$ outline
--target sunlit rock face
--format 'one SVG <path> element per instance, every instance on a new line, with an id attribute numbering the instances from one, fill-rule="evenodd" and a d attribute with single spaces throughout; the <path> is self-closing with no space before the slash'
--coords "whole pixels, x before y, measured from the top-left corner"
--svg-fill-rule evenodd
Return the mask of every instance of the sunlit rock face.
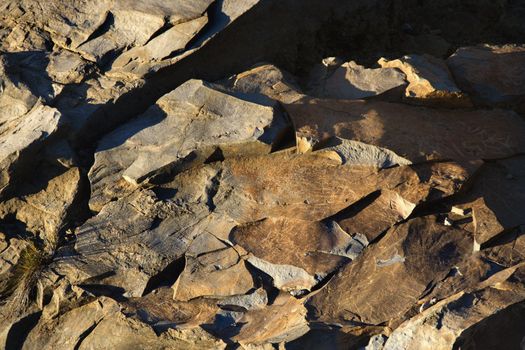
<path id="1" fill-rule="evenodd" d="M 397 349 L 517 349 L 525 347 L 525 97 L 525 1 L 446 1 L 228 0 L 66 1 L 7 0 L 0 3 L 0 348 L 11 349 Z"/>

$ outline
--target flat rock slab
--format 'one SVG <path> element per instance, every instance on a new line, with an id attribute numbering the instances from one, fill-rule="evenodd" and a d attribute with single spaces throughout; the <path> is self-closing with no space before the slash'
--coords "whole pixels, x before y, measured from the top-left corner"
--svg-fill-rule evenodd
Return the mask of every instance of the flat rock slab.
<path id="1" fill-rule="evenodd" d="M 187 257 L 185 269 L 173 287 L 175 300 L 186 301 L 199 297 L 205 297 L 222 298 L 235 295 L 241 295 L 246 293 L 255 287 L 252 277 L 246 266 L 245 261 L 234 248 L 226 248 L 218 251 L 207 253 L 194 257 Z"/>
<path id="2" fill-rule="evenodd" d="M 312 96 L 323 98 L 340 99 L 361 99 L 375 96 L 390 92 L 395 89 L 402 92 L 406 86 L 405 74 L 394 68 L 366 68 L 351 60 L 336 67 L 324 67 L 318 70 L 317 74 L 314 73 L 309 85 L 313 87 L 309 92 Z"/>
<path id="3" fill-rule="evenodd" d="M 418 299 L 431 281 L 444 277 L 455 264 L 472 253 L 474 244 L 472 236 L 466 231 L 445 226 L 436 222 L 436 217 L 430 216 L 413 219 L 389 230 L 379 242 L 371 246 L 351 264 L 345 266 L 330 283 L 311 298 L 307 303 L 312 309 L 312 319 L 332 323 L 360 322 L 368 324 L 380 324 L 401 317 Z"/>
<path id="4" fill-rule="evenodd" d="M 467 160 L 488 159 L 508 157 L 525 151 L 525 122 L 516 113 L 502 110 L 481 110 L 477 111 L 459 110 L 433 109 L 386 102 L 304 99 L 299 102 L 285 105 L 296 129 L 299 150 L 303 151 L 318 147 L 319 143 L 335 137 L 352 140 L 387 149 L 412 162 L 428 160 Z"/>
<path id="5" fill-rule="evenodd" d="M 448 58 L 447 63 L 454 76 L 459 87 L 473 97 L 478 104 L 495 106 L 502 105 L 516 107 L 521 111 L 525 111 L 525 46 L 513 45 L 496 46 L 484 45 L 485 46 L 464 47 L 457 50 L 453 55 Z"/>
<path id="6" fill-rule="evenodd" d="M 408 55 L 401 58 L 393 60 L 380 59 L 378 62 L 383 68 L 397 68 L 405 74 L 409 84 L 406 89 L 405 96 L 409 101 L 425 104 L 433 104 L 441 106 L 462 107 L 467 107 L 471 106 L 468 96 L 461 91 L 456 85 L 446 64 L 443 60 L 427 55 Z"/>
<path id="7" fill-rule="evenodd" d="M 92 190 L 90 206 L 93 210 L 98 210 L 112 198 L 121 195 L 118 191 L 130 186 L 121 180 L 133 185 L 139 183 L 161 171 L 169 171 L 184 164 L 203 162 L 219 148 L 222 155 L 227 157 L 240 152 L 244 154 L 270 152 L 273 142 L 277 141 L 287 126 L 283 116 L 271 106 L 262 105 L 242 100 L 217 90 L 202 81 L 190 80 L 162 98 L 144 114 L 103 138 L 95 155 L 95 162 L 89 173 Z"/>

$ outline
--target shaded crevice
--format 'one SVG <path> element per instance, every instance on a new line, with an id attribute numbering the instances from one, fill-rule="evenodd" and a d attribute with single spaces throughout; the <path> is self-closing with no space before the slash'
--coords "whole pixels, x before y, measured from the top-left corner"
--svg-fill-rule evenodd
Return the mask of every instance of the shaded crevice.
<path id="1" fill-rule="evenodd" d="M 184 256 L 175 260 L 169 264 L 161 271 L 157 274 L 153 276 L 149 279 L 143 292 L 141 296 L 146 296 L 154 290 L 164 286 L 170 286 L 174 284 L 184 270 L 185 266 L 185 258 Z"/>
<path id="2" fill-rule="evenodd" d="M 98 325 L 103 319 L 103 318 L 96 322 L 81 334 L 79 335 L 78 340 L 73 349 L 76 350 L 80 349 L 80 345 L 81 346 L 83 341 L 93 332 Z"/>
<path id="3" fill-rule="evenodd" d="M 96 30 L 91 33 L 85 41 L 78 45 L 78 47 L 87 43 L 90 41 L 95 39 L 103 35 L 110 30 L 111 27 L 114 23 L 114 18 L 113 14 L 109 11 L 108 11 L 105 19 Z"/>

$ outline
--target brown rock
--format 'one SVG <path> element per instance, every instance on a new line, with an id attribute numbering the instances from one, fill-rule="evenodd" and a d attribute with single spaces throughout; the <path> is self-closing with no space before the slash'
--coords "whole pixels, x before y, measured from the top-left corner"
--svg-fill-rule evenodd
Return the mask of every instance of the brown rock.
<path id="1" fill-rule="evenodd" d="M 326 287 L 310 298 L 308 304 L 313 310 L 313 319 L 329 323 L 362 322 L 368 324 L 378 324 L 400 318 L 417 300 L 432 280 L 443 278 L 453 265 L 463 258 L 470 255 L 473 249 L 473 241 L 469 234 L 465 231 L 444 226 L 436 222 L 436 217 L 431 216 L 413 219 L 389 230 L 379 242 L 371 246 L 351 264 L 345 266 L 341 271 Z"/>
<path id="2" fill-rule="evenodd" d="M 306 309 L 301 301 L 289 295 L 284 294 L 280 294 L 273 303 L 273 304 L 262 310 L 255 310 L 245 313 L 240 322 L 244 324 L 239 333 L 233 339 L 241 344 L 251 344 L 258 345 L 266 343 L 278 343 L 293 340 L 308 332 L 309 328 L 305 318 L 306 314 Z"/>
<path id="3" fill-rule="evenodd" d="M 491 280 L 483 283 L 474 291 L 470 293 L 459 293 L 440 302 L 404 323 L 391 334 L 384 347 L 385 350 L 396 349 L 449 349 L 457 346 L 463 348 L 471 348 L 466 344 L 477 344 L 476 337 L 470 338 L 468 332 L 464 332 L 485 318 L 498 313 L 507 314 L 506 308 L 518 302 L 525 300 L 525 289 L 523 284 L 525 275 L 524 274 L 523 267 L 513 271 L 502 271 Z M 519 348 L 522 337 L 513 336 L 508 339 L 500 339 L 497 345 L 508 344 L 508 348 Z"/>
<path id="4" fill-rule="evenodd" d="M 218 251 L 204 254 L 195 257 L 187 256 L 185 269 L 173 287 L 175 300 L 186 301 L 199 297 L 211 297 L 218 298 L 247 293 L 251 289 L 255 287 L 252 276 L 246 267 L 244 260 L 234 248 L 229 248 Z"/>
<path id="5" fill-rule="evenodd" d="M 350 61 L 329 69 L 325 69 L 324 74 L 317 74 L 309 83 L 313 88 L 309 91 L 310 95 L 322 98 L 343 99 L 361 99 L 386 94 L 394 95 L 395 93 L 391 90 L 396 90 L 399 97 L 406 86 L 405 75 L 396 69 L 390 68 L 366 68 L 353 61 Z"/>
<path id="6" fill-rule="evenodd" d="M 515 113 L 501 110 L 464 111 L 431 109 L 383 102 L 347 101 L 336 101 L 309 99 L 304 99 L 300 102 L 284 105 L 291 117 L 296 129 L 298 151 L 319 148 L 319 143 L 335 137 L 358 141 L 390 150 L 400 156 L 413 162 L 442 159 L 467 160 L 499 158 L 511 156 L 524 151 L 525 142 L 522 136 L 525 132 L 525 123 Z"/>
<path id="7" fill-rule="evenodd" d="M 525 204 L 525 156 L 519 156 L 487 163 L 481 169 L 478 176 L 474 180 L 471 190 L 453 202 L 454 206 L 467 212 L 472 216 L 472 220 L 463 225 L 465 229 L 475 233 L 476 243 L 483 244 L 502 232 L 525 224 L 525 219 L 522 209 Z"/>

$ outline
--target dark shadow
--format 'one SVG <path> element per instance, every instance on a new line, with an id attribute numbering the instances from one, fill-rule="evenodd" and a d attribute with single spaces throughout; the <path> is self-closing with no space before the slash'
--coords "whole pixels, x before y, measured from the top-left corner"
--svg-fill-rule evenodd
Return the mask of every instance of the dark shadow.
<path id="1" fill-rule="evenodd" d="M 12 325 L 7 335 L 6 342 L 6 349 L 13 350 L 17 350 L 22 349 L 25 341 L 30 332 L 37 324 L 41 316 L 42 312 L 36 312 L 25 317 L 20 320 Z"/>
<path id="2" fill-rule="evenodd" d="M 452 349 L 459 350 L 488 350 L 511 349 L 522 349 L 525 345 L 525 303 L 521 302 L 516 304 L 511 305 L 491 315 L 463 331 L 454 344 Z"/>
<path id="3" fill-rule="evenodd" d="M 166 286 L 172 286 L 176 281 L 185 268 L 185 258 L 184 256 L 175 260 L 169 264 L 161 271 L 149 279 L 143 292 L 142 296 L 146 296 L 154 290 L 161 287 Z"/>

